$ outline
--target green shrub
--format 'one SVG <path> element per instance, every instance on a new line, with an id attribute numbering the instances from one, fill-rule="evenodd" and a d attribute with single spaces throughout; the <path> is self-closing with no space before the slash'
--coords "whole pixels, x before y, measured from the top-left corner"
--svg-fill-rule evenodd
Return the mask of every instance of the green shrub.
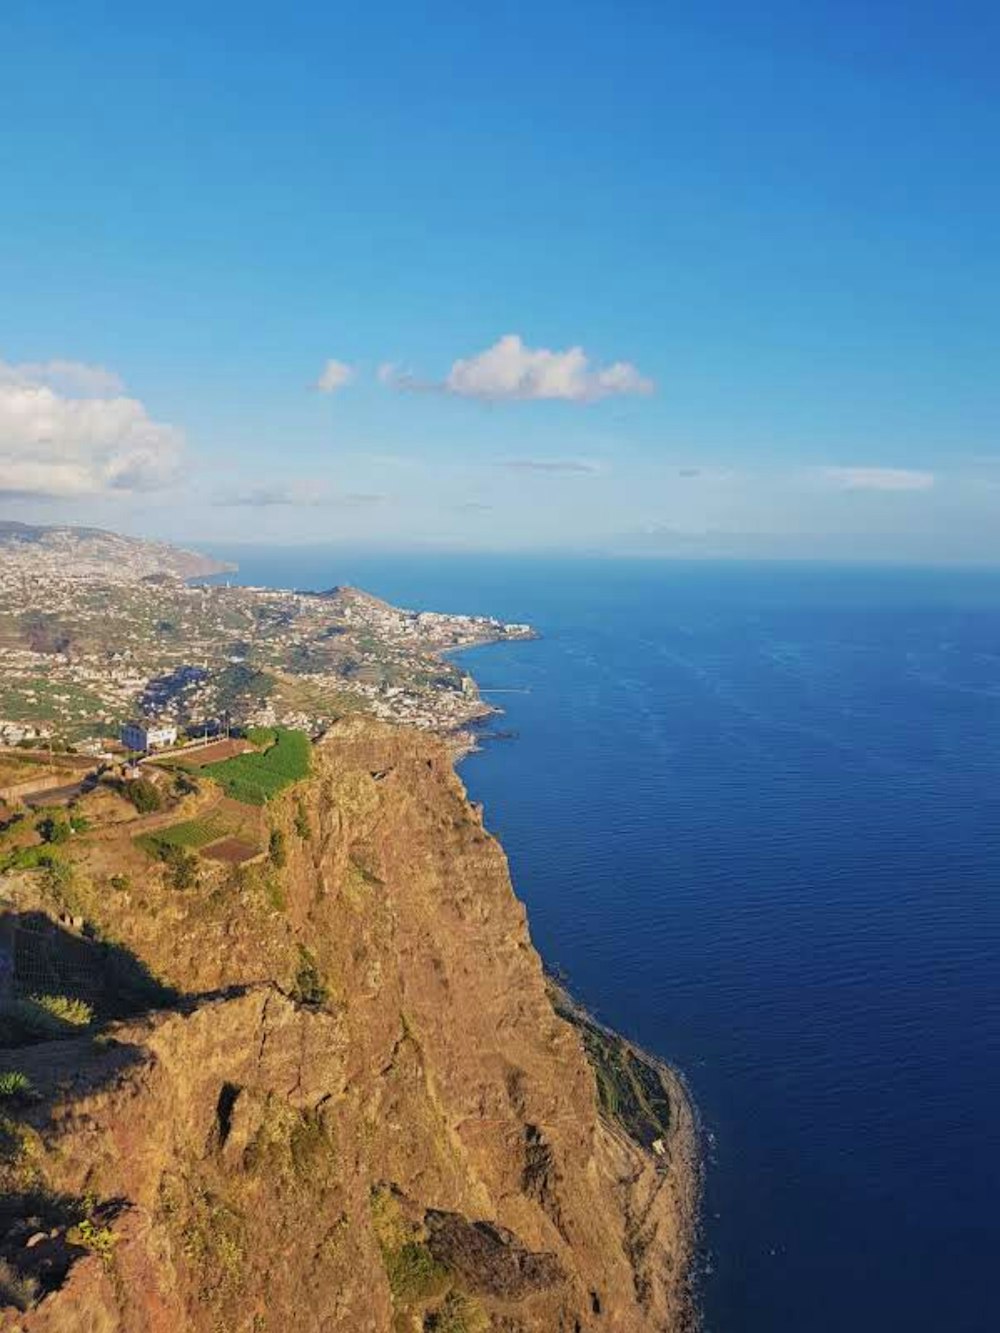
<path id="1" fill-rule="evenodd" d="M 448 1280 L 447 1272 L 433 1257 L 426 1244 L 412 1239 L 396 1249 L 383 1251 L 383 1263 L 393 1298 L 399 1305 L 407 1306 L 428 1300 L 441 1292 Z"/>
<path id="2" fill-rule="evenodd" d="M 191 889 L 197 886 L 199 882 L 198 862 L 195 856 L 178 846 L 167 845 L 162 848 L 161 858 L 169 868 L 168 881 L 173 888 L 182 891 Z"/>
<path id="3" fill-rule="evenodd" d="M 271 831 L 269 839 L 269 856 L 273 865 L 279 869 L 285 866 L 287 859 L 285 836 L 281 829 L 276 828 Z"/>
<path id="4" fill-rule="evenodd" d="M 152 813 L 161 809 L 163 804 L 161 795 L 155 784 L 150 780 L 144 777 L 129 781 L 125 784 L 124 793 L 140 814 Z"/>
<path id="5" fill-rule="evenodd" d="M 72 1027 L 82 1027 L 90 1025 L 93 1020 L 93 1008 L 81 999 L 58 994 L 34 994 L 30 996 L 30 1001 L 59 1021 Z"/>
<path id="6" fill-rule="evenodd" d="M 15 1047 L 40 1041 L 59 1039 L 73 1034 L 77 1025 L 53 1011 L 51 1007 L 38 1002 L 37 997 L 27 998 L 15 998 L 4 1001 L 0 1008 L 0 1047 Z"/>
<path id="7" fill-rule="evenodd" d="M 109 882 L 112 889 L 120 892 L 127 891 L 131 886 L 131 880 L 129 875 L 122 873 L 118 873 L 111 876 Z"/>
<path id="8" fill-rule="evenodd" d="M 19 1071 L 9 1071 L 0 1074 L 0 1098 L 11 1099 L 25 1096 L 32 1091 L 31 1081 L 25 1074 Z"/>
<path id="9" fill-rule="evenodd" d="M 0 873 L 13 870 L 47 869 L 59 864 L 61 859 L 58 852 L 48 844 L 26 847 L 12 850 L 0 858 Z"/>
<path id="10" fill-rule="evenodd" d="M 295 808 L 294 825 L 297 835 L 304 841 L 310 841 L 312 832 L 307 810 L 304 802 L 300 796 L 296 801 Z"/>
<path id="11" fill-rule="evenodd" d="M 110 1263 L 118 1237 L 108 1225 L 101 1225 L 88 1216 L 67 1232 L 67 1239 L 72 1243 L 76 1243 L 96 1254 L 106 1263 Z"/>
<path id="12" fill-rule="evenodd" d="M 10 1306 L 22 1313 L 28 1312 L 38 1299 L 41 1293 L 40 1285 L 37 1279 L 29 1275 L 20 1273 L 7 1259 L 0 1259 L 0 1306 Z"/>
<path id="13" fill-rule="evenodd" d="M 301 1004 L 313 1007 L 319 1007 L 326 1003 L 328 996 L 328 989 L 319 971 L 315 960 L 310 951 L 299 944 L 299 964 L 292 991 L 292 998 Z"/>
<path id="14" fill-rule="evenodd" d="M 69 839 L 73 831 L 69 822 L 53 814 L 49 814 L 36 823 L 36 830 L 45 843 L 55 845 L 65 842 Z"/>
<path id="15" fill-rule="evenodd" d="M 490 1327 L 490 1320 L 478 1301 L 460 1292 L 452 1291 L 448 1295 L 440 1308 L 431 1315 L 425 1325 L 428 1333 L 487 1333 Z"/>
<path id="16" fill-rule="evenodd" d="M 174 790 L 177 795 L 182 796 L 196 793 L 200 790 L 197 781 L 189 773 L 179 770 L 174 773 L 173 784 Z"/>

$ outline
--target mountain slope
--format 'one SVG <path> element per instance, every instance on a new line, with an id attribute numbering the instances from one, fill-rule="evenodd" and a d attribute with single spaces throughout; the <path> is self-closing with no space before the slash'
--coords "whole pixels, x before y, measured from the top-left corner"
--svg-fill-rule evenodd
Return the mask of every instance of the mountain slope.
<path id="1" fill-rule="evenodd" d="M 7 1162 L 7 1206 L 32 1174 L 40 1196 L 89 1202 L 89 1234 L 109 1232 L 103 1249 L 58 1220 L 34 1247 L 76 1248 L 61 1285 L 19 1320 L 23 1333 L 171 1330 L 305 1330 L 542 1333 L 674 1330 L 688 1327 L 687 1277 L 695 1188 L 690 1110 L 675 1086 L 660 1155 L 650 1153 L 598 1113 L 595 1079 L 577 1029 L 556 1014 L 498 843 L 487 834 L 438 742 L 358 719 L 338 725 L 317 752 L 314 776 L 270 810 L 283 852 L 268 865 L 178 891 L 154 875 L 110 891 L 114 839 L 95 842 L 77 864 L 74 910 L 180 993 L 168 1007 L 122 1020 L 100 1041 L 86 1036 L 5 1053 L 0 1067 L 26 1072 L 41 1094 L 20 1116 L 22 1150 Z M 27 878 L 12 896 L 21 918 L 40 905 Z"/>

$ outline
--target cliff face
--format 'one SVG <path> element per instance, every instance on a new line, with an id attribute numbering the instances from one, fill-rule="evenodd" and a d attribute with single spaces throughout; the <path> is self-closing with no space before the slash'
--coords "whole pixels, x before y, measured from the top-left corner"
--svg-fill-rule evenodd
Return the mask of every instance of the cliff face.
<path id="1" fill-rule="evenodd" d="M 274 818 L 284 837 L 284 864 L 184 893 L 149 882 L 114 895 L 96 874 L 79 890 L 86 915 L 181 994 L 170 1006 L 118 1022 L 108 1038 L 52 1042 L 4 1054 L 0 1067 L 25 1072 L 42 1095 L 21 1117 L 6 1171 L 7 1247 L 31 1245 L 36 1271 L 58 1288 L 9 1324 L 25 1333 L 308 1330 L 538 1333 L 685 1328 L 685 1283 L 693 1199 L 687 1104 L 675 1096 L 666 1143 L 650 1154 L 598 1113 L 595 1079 L 577 1029 L 556 1015 L 498 844 L 486 833 L 439 744 L 412 734 L 355 722 L 337 729 L 318 752 L 313 779 L 278 803 Z"/>

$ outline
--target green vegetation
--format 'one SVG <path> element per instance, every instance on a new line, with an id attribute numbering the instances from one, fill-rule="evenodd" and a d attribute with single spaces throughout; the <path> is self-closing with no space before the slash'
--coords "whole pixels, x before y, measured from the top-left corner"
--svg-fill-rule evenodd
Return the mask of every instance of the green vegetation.
<path id="1" fill-rule="evenodd" d="M 244 1213 L 212 1190 L 204 1188 L 195 1193 L 181 1238 L 183 1252 L 197 1273 L 202 1300 L 215 1304 L 241 1295 L 246 1281 L 246 1255 L 249 1227 Z M 165 1197 L 164 1206 L 169 1208 L 171 1202 Z"/>
<path id="2" fill-rule="evenodd" d="M 383 1262 L 393 1299 L 400 1305 L 406 1306 L 431 1299 L 439 1293 L 448 1280 L 446 1270 L 434 1259 L 425 1243 L 418 1241 L 408 1241 L 397 1248 L 383 1251 Z"/>
<path id="3" fill-rule="evenodd" d="M 447 1291 L 450 1284 L 447 1272 L 434 1258 L 417 1229 L 404 1217 L 399 1198 L 388 1186 L 379 1186 L 372 1192 L 371 1211 L 373 1227 L 394 1302 L 399 1307 L 406 1308 L 440 1298 Z"/>
<path id="4" fill-rule="evenodd" d="M 67 1233 L 67 1239 L 72 1243 L 76 1243 L 96 1254 L 106 1263 L 110 1263 L 118 1237 L 109 1226 L 97 1223 L 90 1217 L 86 1217 Z"/>
<path id="5" fill-rule="evenodd" d="M 287 862 L 287 856 L 285 836 L 281 829 L 276 828 L 271 831 L 269 839 L 269 857 L 273 865 L 280 870 Z"/>
<path id="6" fill-rule="evenodd" d="M 260 750 L 266 749 L 275 743 L 277 739 L 277 733 L 275 728 L 263 727 L 248 727 L 245 732 L 246 739 L 256 748 Z"/>
<path id="7" fill-rule="evenodd" d="M 291 994 L 293 999 L 301 1004 L 312 1007 L 319 1007 L 326 1003 L 329 994 L 327 986 L 310 951 L 300 944 L 298 948 L 299 956 L 299 964 Z"/>
<path id="8" fill-rule="evenodd" d="M 263 805 L 286 787 L 306 777 L 309 771 L 311 748 L 308 736 L 301 731 L 279 728 L 275 732 L 275 742 L 263 752 L 250 752 L 207 766 L 203 771 L 221 785 L 226 794 L 235 799 L 249 804 Z"/>
<path id="9" fill-rule="evenodd" d="M 34 994 L 30 996 L 30 1001 L 59 1021 L 72 1027 L 82 1027 L 90 1025 L 93 1020 L 93 1007 L 80 999 L 59 994 Z"/>
<path id="10" fill-rule="evenodd" d="M 67 725 L 69 730 L 85 734 L 104 710 L 104 704 L 97 694 L 72 682 L 51 679 L 41 676 L 0 685 L 0 716 L 17 721 L 46 722 L 61 722 Z"/>
<path id="11" fill-rule="evenodd" d="M 304 802 L 300 796 L 296 801 L 295 806 L 294 825 L 297 835 L 304 841 L 311 841 L 312 832 L 307 810 Z"/>
<path id="12" fill-rule="evenodd" d="M 45 843 L 57 845 L 67 841 L 76 830 L 73 820 L 68 820 L 55 813 L 48 813 L 37 821 L 35 827 L 39 835 Z"/>
<path id="13" fill-rule="evenodd" d="M 0 1008 L 0 1047 L 14 1047 L 39 1041 L 52 1040 L 71 1035 L 91 1021 L 92 1011 L 88 1005 L 64 996 L 37 995 L 29 998 L 15 998 L 5 1001 Z"/>
<path id="14" fill-rule="evenodd" d="M 248 706 L 270 695 L 275 687 L 275 678 L 269 673 L 243 663 L 225 665 L 216 678 L 218 711 L 239 715 L 249 711 Z"/>
<path id="15" fill-rule="evenodd" d="M 298 1110 L 275 1098 L 270 1098 L 261 1122 L 244 1153 L 243 1161 L 246 1170 L 288 1187 L 312 1186 L 335 1170 L 334 1146 L 326 1123 L 321 1113 L 314 1110 Z"/>
<path id="16" fill-rule="evenodd" d="M 58 852 L 51 845 L 44 844 L 10 850 L 0 858 L 0 874 L 14 870 L 52 869 L 64 865 Z"/>
<path id="17" fill-rule="evenodd" d="M 197 887 L 199 880 L 198 864 L 195 856 L 180 847 L 166 845 L 161 850 L 160 858 L 169 868 L 169 884 L 175 889 L 183 891 Z"/>
<path id="18" fill-rule="evenodd" d="M 135 842 L 156 859 L 164 859 L 163 850 L 168 847 L 197 850 L 233 833 L 231 821 L 223 814 L 216 812 L 203 817 L 181 822 L 136 838 Z"/>
<path id="19" fill-rule="evenodd" d="M 453 1289 L 448 1295 L 439 1309 L 431 1314 L 425 1324 L 428 1333 L 487 1333 L 491 1326 L 490 1319 L 477 1300 Z"/>
<path id="20" fill-rule="evenodd" d="M 671 1115 L 670 1101 L 660 1075 L 653 1064 L 635 1051 L 622 1039 L 589 1026 L 581 1026 L 585 1050 L 596 1075 L 600 1109 L 605 1116 L 618 1122 L 632 1138 L 647 1148 L 656 1140 L 665 1137 L 669 1130 Z"/>
<path id="21" fill-rule="evenodd" d="M 130 800 L 140 814 L 152 813 L 161 809 L 163 803 L 161 795 L 155 784 L 147 778 L 138 778 L 124 784 L 123 794 Z"/>
<path id="22" fill-rule="evenodd" d="M 187 824 L 179 824 L 150 834 L 138 836 L 134 841 L 151 856 L 169 868 L 168 882 L 176 889 L 185 890 L 195 887 L 199 883 L 198 860 L 187 848 L 203 846 L 224 834 L 216 833 L 202 839 L 194 830 L 200 821 L 191 821 Z"/>
<path id="23" fill-rule="evenodd" d="M 31 1080 L 21 1071 L 9 1071 L 0 1074 L 0 1099 L 13 1099 L 29 1095 L 32 1090 Z"/>
<path id="24" fill-rule="evenodd" d="M 90 822 L 83 814 L 72 812 L 67 818 L 57 811 L 50 810 L 43 813 L 37 820 L 35 826 L 36 831 L 44 842 L 51 845 L 58 845 L 67 841 L 73 834 L 88 832 L 91 826 Z"/>
<path id="25" fill-rule="evenodd" d="M 0 1258 L 0 1307 L 9 1306 L 22 1313 L 28 1312 L 41 1295 L 41 1286 L 37 1279 L 29 1275 L 20 1273 L 9 1261 Z"/>

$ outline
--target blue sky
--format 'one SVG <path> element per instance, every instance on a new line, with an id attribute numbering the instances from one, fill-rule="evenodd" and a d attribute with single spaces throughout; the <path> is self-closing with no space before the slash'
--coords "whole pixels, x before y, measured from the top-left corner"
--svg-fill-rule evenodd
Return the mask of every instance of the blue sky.
<path id="1" fill-rule="evenodd" d="M 1000 11 L 988 3 L 555 4 L 490 11 L 467 5 L 21 3 L 5 5 L 0 71 L 0 160 L 5 188 L 0 273 L 0 512 L 35 521 L 83 521 L 186 540 L 348 541 L 383 545 L 1000 560 L 1000 110 L 995 67 Z"/>

